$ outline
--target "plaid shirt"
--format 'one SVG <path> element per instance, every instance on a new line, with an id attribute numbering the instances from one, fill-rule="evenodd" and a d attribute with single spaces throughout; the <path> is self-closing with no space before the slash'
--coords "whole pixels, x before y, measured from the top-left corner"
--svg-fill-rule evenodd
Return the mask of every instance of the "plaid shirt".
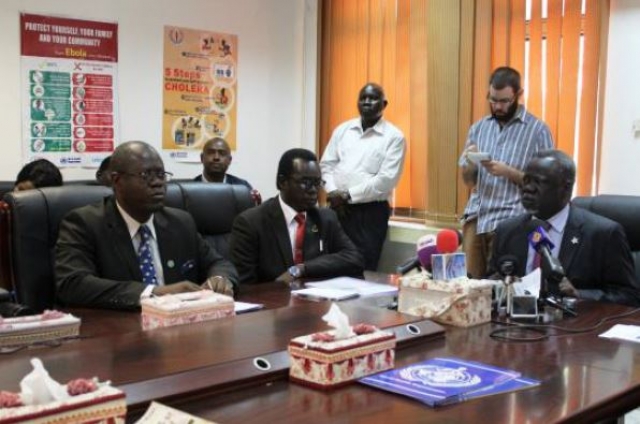
<path id="1" fill-rule="evenodd" d="M 511 121 L 501 128 L 498 122 L 491 116 L 484 117 L 471 126 L 466 143 L 465 148 L 472 144 L 477 144 L 479 152 L 485 152 L 491 155 L 492 160 L 502 162 L 512 167 L 522 171 L 533 156 L 538 151 L 555 148 L 548 125 L 527 112 L 524 106 L 520 106 Z M 477 184 L 470 197 L 464 212 L 464 219 L 468 221 L 478 217 L 477 234 L 493 232 L 498 224 L 508 218 L 524 213 L 524 209 L 520 201 L 520 187 L 507 178 L 491 175 L 483 166 L 479 165 L 478 179 Z M 466 166 L 466 160 L 463 154 L 459 161 L 459 166 Z"/>

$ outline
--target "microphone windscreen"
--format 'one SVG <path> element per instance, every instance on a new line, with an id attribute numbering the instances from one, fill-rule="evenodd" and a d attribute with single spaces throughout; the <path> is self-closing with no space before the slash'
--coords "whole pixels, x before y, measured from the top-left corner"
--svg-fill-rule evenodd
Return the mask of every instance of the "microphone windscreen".
<path id="1" fill-rule="evenodd" d="M 459 236 L 457 231 L 449 229 L 444 229 L 439 231 L 436 237 L 436 242 L 438 253 L 442 254 L 446 254 L 453 253 L 457 251 L 460 244 Z"/>
<path id="2" fill-rule="evenodd" d="M 423 236 L 418 240 L 416 249 L 418 258 L 422 267 L 428 270 L 432 269 L 431 268 L 431 257 L 433 254 L 437 254 L 436 236 L 433 234 L 430 234 Z"/>
<path id="3" fill-rule="evenodd" d="M 518 267 L 518 258 L 514 255 L 507 254 L 500 257 L 497 262 L 498 266 L 498 271 L 502 276 L 513 275 L 516 271 Z"/>
<path id="4" fill-rule="evenodd" d="M 542 226 L 537 226 L 528 236 L 529 241 L 534 250 L 538 251 L 542 247 L 540 246 L 544 245 L 551 250 L 554 248 L 554 244 L 551 240 L 548 234 Z"/>

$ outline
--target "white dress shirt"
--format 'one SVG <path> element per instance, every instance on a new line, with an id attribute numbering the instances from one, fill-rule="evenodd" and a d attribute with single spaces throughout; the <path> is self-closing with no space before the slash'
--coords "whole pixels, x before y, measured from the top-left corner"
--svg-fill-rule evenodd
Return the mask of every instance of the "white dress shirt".
<path id="1" fill-rule="evenodd" d="M 202 178 L 202 181 L 205 182 L 212 182 L 207 177 L 205 173 L 203 173 L 201 174 Z M 227 175 L 225 174 L 223 178 L 222 184 L 223 183 L 227 183 Z"/>
<path id="2" fill-rule="evenodd" d="M 322 177 L 326 182 L 325 188 L 328 193 L 334 190 L 348 190 L 351 197 L 351 203 L 363 203 L 388 200 L 401 175 L 404 161 L 406 143 L 403 133 L 389 122 L 381 118 L 374 126 L 363 131 L 360 117 L 345 122 L 337 127 L 334 131 L 321 160 Z"/>

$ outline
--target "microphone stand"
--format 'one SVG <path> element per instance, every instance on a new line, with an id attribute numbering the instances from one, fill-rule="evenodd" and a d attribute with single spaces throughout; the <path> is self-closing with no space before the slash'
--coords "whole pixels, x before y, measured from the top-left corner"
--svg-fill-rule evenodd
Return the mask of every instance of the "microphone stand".
<path id="1" fill-rule="evenodd" d="M 558 301 L 555 296 L 551 295 L 548 290 L 548 279 L 551 279 L 553 284 L 557 286 L 564 277 L 564 270 L 561 269 L 562 272 L 552 272 L 555 270 L 547 270 L 543 269 L 539 297 L 538 301 L 539 305 L 539 314 L 544 314 L 544 306 L 549 306 L 563 312 L 573 317 L 578 317 L 577 312 L 568 308 Z M 544 276 L 548 273 L 548 277 Z M 544 271 L 550 271 L 547 273 Z"/>
<path id="2" fill-rule="evenodd" d="M 577 312 L 574 311 L 568 308 L 551 296 L 546 296 L 548 297 L 541 298 L 544 304 L 545 305 L 550 306 L 563 312 L 573 317 L 577 317 L 578 316 Z"/>

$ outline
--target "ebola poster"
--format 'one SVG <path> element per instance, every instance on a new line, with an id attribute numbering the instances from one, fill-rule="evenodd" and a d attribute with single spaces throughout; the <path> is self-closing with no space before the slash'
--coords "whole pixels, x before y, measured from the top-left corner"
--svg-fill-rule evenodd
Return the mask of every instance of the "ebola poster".
<path id="1" fill-rule="evenodd" d="M 237 72 L 238 42 L 236 35 L 168 26 L 164 29 L 163 109 L 163 147 L 175 161 L 198 162 L 200 152 L 204 143 L 211 138 L 220 137 L 227 141 L 232 150 L 236 149 Z"/>
<path id="2" fill-rule="evenodd" d="M 118 24 L 21 13 L 21 65 L 23 125 L 23 158 L 25 162 L 40 158 L 48 159 L 59 167 L 97 167 L 104 158 L 112 152 L 119 133 L 117 90 Z"/>

